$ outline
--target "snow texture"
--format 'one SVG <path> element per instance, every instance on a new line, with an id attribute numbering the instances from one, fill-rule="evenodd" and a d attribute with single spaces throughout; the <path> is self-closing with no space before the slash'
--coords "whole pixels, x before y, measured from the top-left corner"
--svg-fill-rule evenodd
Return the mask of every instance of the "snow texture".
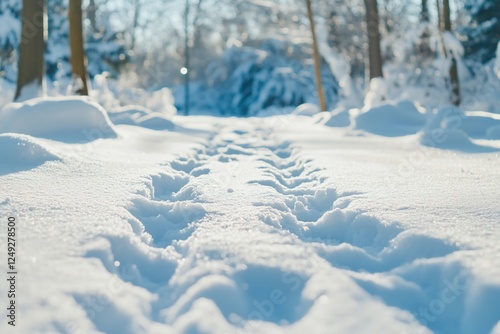
<path id="1" fill-rule="evenodd" d="M 360 114 L 356 119 L 356 123 L 355 128 L 364 130 L 376 134 L 388 136 L 402 136 L 417 133 L 425 124 L 426 119 L 424 115 L 420 113 L 411 101 L 403 101 L 396 104 L 384 104 L 370 109 Z"/>
<path id="2" fill-rule="evenodd" d="M 29 169 L 37 167 L 48 161 L 61 160 L 58 156 L 52 153 L 34 138 L 26 135 L 12 134 L 7 133 L 5 134 L 0 134 L 0 160 L 2 163 L 0 166 L 0 175 Z"/>
<path id="3" fill-rule="evenodd" d="M 490 333 L 500 320 L 500 266 L 492 265 L 498 257 L 498 158 L 496 153 L 471 147 L 471 136 L 486 136 L 482 128 L 497 129 L 498 120 L 485 113 L 461 113 L 457 108 L 438 112 L 429 122 L 409 100 L 375 107 L 357 115 L 354 111 L 338 110 L 332 116 L 351 115 L 355 128 L 335 128 L 319 125 L 312 105 L 303 105 L 288 116 L 281 115 L 247 119 L 176 116 L 174 131 L 155 131 L 135 126 L 105 124 L 114 132 L 114 139 L 77 145 L 15 134 L 0 134 L 1 162 L 0 187 L 11 190 L 0 199 L 0 211 L 19 216 L 21 241 L 20 272 L 25 273 L 18 289 L 23 292 L 22 311 L 31 314 L 19 321 L 21 333 L 48 332 L 123 333 L 410 333 Z M 60 127 L 75 127 L 75 119 L 88 130 L 99 130 L 100 120 L 108 120 L 103 109 L 87 99 L 40 99 L 8 106 L 2 110 L 2 126 L 11 129 L 37 114 L 38 122 L 23 124 L 23 132 L 50 138 L 74 138 L 73 133 L 61 133 Z M 451 155 L 420 145 L 416 133 L 420 130 L 444 129 L 462 153 Z M 129 106 L 119 111 L 125 124 L 148 116 L 149 109 Z M 451 127 L 451 114 L 474 119 L 477 125 L 458 130 Z M 40 121 L 58 116 L 59 127 Z M 353 131 L 372 133 L 369 137 L 349 135 Z M 44 189 L 43 197 L 31 189 Z M 63 109 L 73 117 L 63 117 Z M 381 123 L 389 122 L 384 132 Z M 423 160 L 413 159 L 416 152 Z"/>
<path id="4" fill-rule="evenodd" d="M 11 132 L 68 142 L 86 142 L 104 138 L 113 138 L 117 135 L 113 125 L 110 121 L 105 110 L 99 105 L 91 100 L 86 98 L 70 97 L 66 98 L 60 97 L 52 98 L 41 98 L 29 100 L 23 103 L 12 103 L 5 106 L 0 110 L 0 132 Z"/>

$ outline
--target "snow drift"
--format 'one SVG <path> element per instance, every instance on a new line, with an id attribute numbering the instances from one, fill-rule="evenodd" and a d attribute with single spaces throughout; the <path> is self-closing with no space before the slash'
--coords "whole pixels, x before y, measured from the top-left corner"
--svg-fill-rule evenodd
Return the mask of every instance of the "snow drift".
<path id="1" fill-rule="evenodd" d="M 34 138 L 26 135 L 13 134 L 9 133 L 7 134 L 0 134 L 0 175 L 7 173 L 15 172 L 23 170 L 27 170 L 39 166 L 48 161 L 60 160 L 60 159 L 56 154 L 52 153 Z"/>
<path id="2" fill-rule="evenodd" d="M 425 124 L 426 119 L 424 114 L 420 113 L 412 102 L 408 101 L 402 101 L 396 104 L 388 103 L 372 108 L 361 114 L 355 119 L 355 128 L 379 135 L 391 137 L 403 136 L 417 133 Z"/>
<path id="3" fill-rule="evenodd" d="M 171 130 L 176 126 L 165 113 L 155 112 L 144 107 L 131 105 L 131 106 L 122 107 L 108 114 L 114 124 L 122 124 L 139 126 L 155 130 Z"/>
<path id="4" fill-rule="evenodd" d="M 472 111 L 465 112 L 455 107 L 441 108 L 429 121 L 423 130 L 420 137 L 420 141 L 422 145 L 444 149 L 457 150 L 467 152 L 489 152 L 499 150 L 495 148 L 474 143 L 473 139 L 487 139 L 491 140 L 500 139 L 500 134 L 498 130 L 500 127 L 500 116 L 493 113 Z"/>
<path id="5" fill-rule="evenodd" d="M 12 103 L 5 106 L 0 112 L 0 133 L 9 132 L 24 134 L 71 143 L 82 142 L 89 142 L 97 139 L 108 138 L 113 138 L 117 136 L 115 129 L 109 118 L 105 109 L 101 106 L 88 98 L 80 97 L 51 97 L 49 98 L 39 98 L 30 100 L 23 103 Z"/>

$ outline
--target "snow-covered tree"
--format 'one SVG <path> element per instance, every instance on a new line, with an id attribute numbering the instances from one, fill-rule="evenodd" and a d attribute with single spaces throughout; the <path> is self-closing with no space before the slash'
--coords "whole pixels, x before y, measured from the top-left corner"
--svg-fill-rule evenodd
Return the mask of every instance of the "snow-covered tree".
<path id="1" fill-rule="evenodd" d="M 466 55 L 472 56 L 477 61 L 486 62 L 494 58 L 497 45 L 500 40 L 500 1 L 496 0 L 466 0 L 465 7 L 470 16 L 470 21 L 468 26 L 461 29 L 462 34 L 466 35 L 466 40 L 464 44 Z"/>
<path id="2" fill-rule="evenodd" d="M 96 11 L 97 23 L 91 23 L 84 27 L 85 31 L 85 50 L 88 61 L 88 75 L 92 77 L 103 72 L 110 72 L 114 77 L 118 74 L 120 67 L 126 63 L 130 57 L 122 40 L 122 35 L 118 32 L 114 30 L 107 20 L 107 13 Z M 68 9 L 68 5 L 67 1 L 61 0 L 48 0 L 48 36 L 46 56 L 47 76 L 51 79 L 55 80 L 61 77 L 71 77 L 69 34 Z M 100 8 L 94 3 L 94 10 Z M 98 30 L 94 30 L 93 24 L 96 24 Z"/>
<path id="3" fill-rule="evenodd" d="M 221 114 L 228 114 L 242 116 L 251 116 L 269 107 L 294 107 L 303 103 L 317 103 L 317 94 L 309 44 L 295 44 L 287 40 L 268 39 L 253 41 L 242 47 L 233 46 L 226 51 L 221 58 L 214 62 L 208 67 L 206 79 L 193 83 L 192 95 L 196 97 L 192 101 L 192 109 L 202 109 L 219 110 Z M 338 101 L 338 83 L 325 63 L 321 72 L 327 107 L 332 109 Z M 176 94 L 177 107 L 182 110 L 183 89 L 177 89 Z"/>

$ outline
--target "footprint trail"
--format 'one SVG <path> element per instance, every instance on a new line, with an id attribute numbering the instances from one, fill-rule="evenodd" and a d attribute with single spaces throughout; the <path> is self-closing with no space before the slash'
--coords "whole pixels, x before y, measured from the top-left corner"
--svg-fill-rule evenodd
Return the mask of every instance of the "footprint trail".
<path id="1" fill-rule="evenodd" d="M 98 244 L 90 245 L 87 256 L 100 259 L 106 269 L 135 286 L 149 291 L 157 297 L 150 304 L 152 320 L 179 330 L 188 328 L 195 332 L 212 332 L 186 320 L 200 316 L 212 317 L 229 333 L 301 333 L 311 325 L 310 321 L 321 321 L 326 328 L 357 326 L 349 323 L 337 324 L 332 322 L 339 314 L 357 312 L 369 324 L 384 317 L 392 326 L 384 331 L 388 333 L 425 333 L 438 330 L 451 334 L 456 328 L 443 327 L 451 306 L 430 322 L 419 314 L 419 309 L 437 299 L 447 281 L 468 278 L 464 268 L 449 259 L 459 248 L 445 241 L 404 229 L 399 223 L 382 221 L 364 212 L 349 210 L 349 204 L 356 193 L 340 193 L 334 188 L 335 177 L 302 155 L 300 148 L 273 135 L 272 130 L 255 121 L 256 131 L 242 131 L 240 126 L 222 127 L 199 149 L 166 164 L 161 172 L 146 179 L 143 193 L 136 195 L 127 209 L 134 236 L 123 239 L 104 234 Z M 464 315 L 464 296 L 459 296 L 452 308 L 461 308 Z M 434 284 L 433 277 L 426 274 L 440 277 L 440 283 Z M 395 298 L 403 293 L 406 298 Z"/>

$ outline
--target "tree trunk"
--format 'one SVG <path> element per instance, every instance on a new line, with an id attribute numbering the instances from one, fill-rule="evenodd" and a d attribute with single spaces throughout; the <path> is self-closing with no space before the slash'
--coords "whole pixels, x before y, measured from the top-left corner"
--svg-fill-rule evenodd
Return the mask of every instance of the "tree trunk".
<path id="1" fill-rule="evenodd" d="M 443 33 L 444 29 L 443 22 L 443 15 L 440 2 L 442 0 L 436 0 L 437 17 L 438 21 L 438 34 L 440 42 L 441 50 L 440 49 L 441 54 L 443 57 L 447 57 L 447 52 L 444 43 Z"/>
<path id="2" fill-rule="evenodd" d="M 440 1 L 442 0 L 436 0 L 437 17 L 438 21 L 438 29 L 440 32 L 443 31 L 442 13 Z"/>
<path id="3" fill-rule="evenodd" d="M 19 51 L 18 72 L 17 85 L 15 99 L 16 101 L 21 95 L 24 88 L 31 84 L 36 85 L 43 90 L 44 64 L 45 36 L 45 0 L 23 0 L 23 6 L 21 14 L 22 18 L 22 36 Z"/>
<path id="4" fill-rule="evenodd" d="M 71 62 L 73 79 L 78 81 L 82 86 L 75 92 L 81 95 L 88 95 L 88 80 L 86 68 L 86 61 L 84 47 L 82 15 L 82 0 L 69 0 L 69 9 L 68 14 L 70 30 L 70 37 L 69 35 L 71 53 L 70 58 Z"/>
<path id="5" fill-rule="evenodd" d="M 364 0 L 366 8 L 367 30 L 368 35 L 369 53 L 369 59 L 370 79 L 378 78 L 383 76 L 382 66 L 383 64 L 380 45 L 381 41 L 379 27 L 379 20 L 377 0 Z"/>
<path id="6" fill-rule="evenodd" d="M 450 74 L 451 96 L 451 100 L 452 104 L 456 106 L 460 105 L 461 100 L 460 91 L 460 86 L 459 82 L 457 62 L 456 56 L 451 51 L 449 55 L 451 59 Z M 450 11 L 449 0 L 443 0 L 443 12 L 444 30 L 452 34 L 451 18 Z"/>
<path id="7" fill-rule="evenodd" d="M 184 59 L 185 62 L 184 67 L 184 73 L 185 77 L 184 84 L 184 115 L 189 115 L 190 99 L 190 56 L 190 48 L 189 41 L 190 43 L 189 32 L 190 3 L 189 0 L 185 0 L 184 25 L 185 34 L 184 47 Z"/>
<path id="8" fill-rule="evenodd" d="M 307 11 L 310 24 L 311 34 L 312 34 L 313 50 L 315 74 L 319 104 L 321 111 L 327 111 L 324 95 L 321 76 L 321 67 L 320 58 L 317 41 L 314 20 L 312 11 L 311 0 L 306 0 Z"/>

